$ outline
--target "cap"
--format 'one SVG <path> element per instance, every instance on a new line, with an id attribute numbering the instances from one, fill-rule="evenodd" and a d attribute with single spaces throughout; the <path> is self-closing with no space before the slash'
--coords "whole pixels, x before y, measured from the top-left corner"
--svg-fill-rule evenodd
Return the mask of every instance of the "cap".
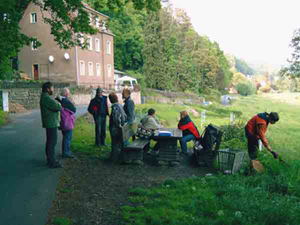
<path id="1" fill-rule="evenodd" d="M 269 115 L 270 119 L 274 121 L 275 122 L 279 121 L 279 116 L 277 112 L 271 112 Z"/>
<path id="2" fill-rule="evenodd" d="M 103 89 L 101 88 L 97 88 L 96 90 L 96 94 L 97 93 L 103 92 Z"/>

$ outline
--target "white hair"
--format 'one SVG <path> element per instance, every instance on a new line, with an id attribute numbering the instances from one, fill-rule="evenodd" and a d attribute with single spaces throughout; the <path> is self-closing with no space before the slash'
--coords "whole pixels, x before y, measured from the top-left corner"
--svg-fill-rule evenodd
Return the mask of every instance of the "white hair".
<path id="1" fill-rule="evenodd" d="M 62 93 L 61 91 L 62 96 L 65 96 L 66 97 L 69 93 L 70 92 L 68 88 L 63 88 Z"/>

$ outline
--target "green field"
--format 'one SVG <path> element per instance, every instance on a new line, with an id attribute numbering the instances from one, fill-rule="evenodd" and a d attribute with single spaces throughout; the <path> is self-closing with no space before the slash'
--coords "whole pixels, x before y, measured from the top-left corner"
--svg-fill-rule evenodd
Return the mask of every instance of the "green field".
<path id="1" fill-rule="evenodd" d="M 131 191 L 130 200 L 131 204 L 123 207 L 125 224 L 132 225 L 157 225 L 161 224 L 180 225 L 218 224 L 223 225 L 233 224 L 250 225 L 300 224 L 300 166 L 298 146 L 297 142 L 300 136 L 300 124 L 297 115 L 300 110 L 299 106 L 289 105 L 257 96 L 250 97 L 237 97 L 231 106 L 227 107 L 215 104 L 209 106 L 149 104 L 135 106 L 138 114 L 143 114 L 150 108 L 156 108 L 158 118 L 165 127 L 176 127 L 180 111 L 193 109 L 200 113 L 205 109 L 207 117 L 204 125 L 211 123 L 221 126 L 229 123 L 229 116 L 232 111 L 243 126 L 233 127 L 230 141 L 224 142 L 222 146 L 239 148 L 246 151 L 245 140 L 241 136 L 245 122 L 257 113 L 275 111 L 279 112 L 280 118 L 279 122 L 269 127 L 267 137 L 272 147 L 286 163 L 281 163 L 264 150 L 258 157 L 265 166 L 265 172 L 261 174 L 252 174 L 247 176 L 243 173 L 234 175 L 216 175 L 175 181 L 171 180 L 167 181 L 159 187 L 146 189 L 138 188 Z M 78 123 L 74 133 L 73 150 L 87 153 L 101 157 L 109 148 L 99 153 L 93 146 L 94 138 L 93 124 L 88 124 L 86 119 L 82 118 Z M 191 117 L 201 131 L 200 124 L 200 116 L 193 116 L 191 112 Z"/>

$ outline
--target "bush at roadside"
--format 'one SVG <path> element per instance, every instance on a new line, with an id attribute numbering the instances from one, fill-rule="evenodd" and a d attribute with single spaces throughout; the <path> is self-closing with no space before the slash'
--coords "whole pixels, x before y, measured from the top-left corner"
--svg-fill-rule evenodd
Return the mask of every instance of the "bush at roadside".
<path id="1" fill-rule="evenodd" d="M 0 111 L 0 126 L 4 125 L 7 121 L 8 117 L 8 114 L 5 112 L 1 110 Z"/>

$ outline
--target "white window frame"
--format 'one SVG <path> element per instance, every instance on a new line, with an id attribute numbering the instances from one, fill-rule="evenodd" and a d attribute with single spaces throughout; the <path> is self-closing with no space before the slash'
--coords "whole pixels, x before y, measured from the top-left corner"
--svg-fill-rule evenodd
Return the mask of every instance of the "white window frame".
<path id="1" fill-rule="evenodd" d="M 88 48 L 89 50 L 93 50 L 93 44 L 92 37 L 91 36 L 87 36 L 88 44 Z"/>
<path id="2" fill-rule="evenodd" d="M 95 38 L 95 50 L 96 52 L 100 52 L 100 40 L 97 38 Z"/>
<path id="3" fill-rule="evenodd" d="M 80 75 L 85 76 L 85 61 L 80 60 L 79 62 L 80 70 Z"/>
<path id="4" fill-rule="evenodd" d="M 37 13 L 30 13 L 30 23 L 33 24 L 37 23 Z M 33 16 L 34 14 L 35 16 L 36 17 Z"/>
<path id="5" fill-rule="evenodd" d="M 80 34 L 80 36 L 79 40 L 81 45 L 83 45 L 85 41 L 84 36 L 83 34 Z"/>
<path id="6" fill-rule="evenodd" d="M 89 20 L 90 24 L 93 24 L 93 14 L 91 12 L 89 15 Z"/>
<path id="7" fill-rule="evenodd" d="M 111 42 L 109 41 L 106 42 L 106 49 L 107 47 L 106 51 L 107 49 L 107 54 L 111 54 Z"/>
<path id="8" fill-rule="evenodd" d="M 112 68 L 111 64 L 107 64 L 107 76 L 110 77 L 112 76 Z"/>
<path id="9" fill-rule="evenodd" d="M 31 49 L 35 51 L 39 48 L 35 46 L 37 41 L 35 40 L 31 42 Z"/>
<path id="10" fill-rule="evenodd" d="M 95 19 L 95 24 L 98 29 L 100 26 L 100 19 L 101 18 L 97 17 Z"/>
<path id="11" fill-rule="evenodd" d="M 101 64 L 100 63 L 96 63 L 96 76 L 101 76 Z"/>
<path id="12" fill-rule="evenodd" d="M 88 62 L 88 75 L 90 76 L 94 76 L 93 66 L 93 62 Z"/>

